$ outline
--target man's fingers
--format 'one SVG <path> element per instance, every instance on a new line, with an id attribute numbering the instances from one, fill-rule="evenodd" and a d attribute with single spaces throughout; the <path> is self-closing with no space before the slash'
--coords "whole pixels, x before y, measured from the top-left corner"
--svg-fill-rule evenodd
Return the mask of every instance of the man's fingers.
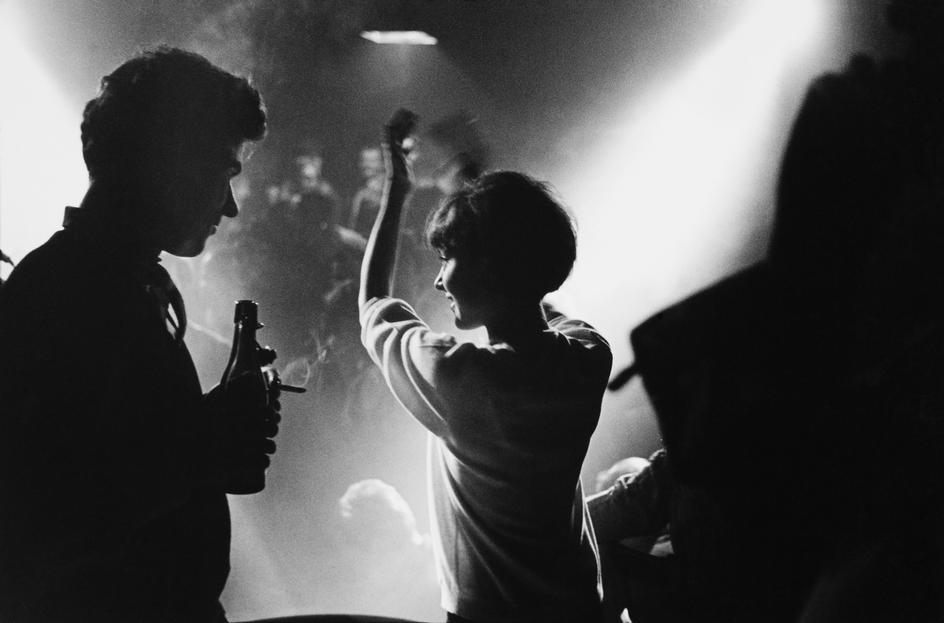
<path id="1" fill-rule="evenodd" d="M 279 429 L 278 422 L 264 422 L 260 432 L 266 438 L 273 438 L 277 436 Z"/>

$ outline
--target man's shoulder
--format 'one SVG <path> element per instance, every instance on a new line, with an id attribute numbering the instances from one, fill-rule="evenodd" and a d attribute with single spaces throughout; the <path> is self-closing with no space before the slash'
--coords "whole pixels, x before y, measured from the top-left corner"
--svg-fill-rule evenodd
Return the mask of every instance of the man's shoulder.
<path id="1" fill-rule="evenodd" d="M 116 280 L 116 268 L 101 260 L 101 256 L 79 246 L 66 231 L 59 231 L 48 240 L 25 256 L 17 265 L 3 286 L 0 307 L 7 318 L 15 317 L 22 321 L 36 323 L 46 319 L 68 315 L 78 315 L 94 307 L 110 309 L 113 299 L 124 295 Z"/>
<path id="2" fill-rule="evenodd" d="M 47 241 L 29 253 L 17 264 L 3 288 L 4 300 L 9 303 L 46 296 L 60 290 L 62 285 L 75 286 L 75 276 L 81 273 L 80 264 L 82 257 L 75 253 L 67 238 L 59 231 Z"/>
<path id="3" fill-rule="evenodd" d="M 81 278 L 84 272 L 62 237 L 56 234 L 48 241 L 25 256 L 17 265 L 0 291 L 0 364 L 6 378 L 0 381 L 0 392 L 10 390 L 13 384 L 32 383 L 31 375 L 61 363 L 72 352 L 90 346 L 91 334 L 99 333 L 93 308 L 97 294 L 85 287 Z"/>

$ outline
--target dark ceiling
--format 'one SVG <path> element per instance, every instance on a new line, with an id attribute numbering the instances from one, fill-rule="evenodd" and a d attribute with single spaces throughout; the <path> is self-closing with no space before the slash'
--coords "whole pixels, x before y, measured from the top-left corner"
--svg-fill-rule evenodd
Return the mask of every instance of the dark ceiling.
<path id="1" fill-rule="evenodd" d="M 324 147 L 327 173 L 344 190 L 358 182 L 353 166 L 359 147 L 375 141 L 376 129 L 396 106 L 409 105 L 428 121 L 465 108 L 479 118 L 498 164 L 542 169 L 554 156 L 560 136 L 577 123 L 628 101 L 682 59 L 698 54 L 749 0 L 282 0 L 82 0 L 66 4 L 52 0 L 32 0 L 25 12 L 39 53 L 55 71 L 76 106 L 93 94 L 97 78 L 138 48 L 161 42 L 194 48 L 237 71 L 251 74 L 268 102 L 272 118 L 271 134 L 256 162 L 268 175 L 299 138 L 313 139 Z M 883 1 L 823 0 L 834 7 L 843 30 L 835 32 L 828 64 L 837 64 L 852 48 L 874 46 L 882 21 Z M 377 46 L 357 36 L 363 29 L 420 28 L 440 39 L 435 47 Z"/>

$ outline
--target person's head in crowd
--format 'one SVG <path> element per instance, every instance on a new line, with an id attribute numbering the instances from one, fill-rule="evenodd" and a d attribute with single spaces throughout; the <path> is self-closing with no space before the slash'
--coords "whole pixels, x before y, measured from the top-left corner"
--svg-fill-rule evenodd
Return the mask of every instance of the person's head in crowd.
<path id="1" fill-rule="evenodd" d="M 453 309 L 457 328 L 468 329 L 490 325 L 509 313 L 526 312 L 539 304 L 545 295 L 558 289 L 569 275 L 576 257 L 576 238 L 574 224 L 569 214 L 552 195 L 547 185 L 518 172 L 501 171 L 485 174 L 448 198 L 430 217 L 427 227 L 427 243 L 440 254 L 442 265 L 434 285 L 447 296 Z"/>
<path id="2" fill-rule="evenodd" d="M 462 111 L 437 120 L 431 124 L 421 137 L 414 158 L 414 167 L 418 182 L 434 185 L 446 195 L 459 191 L 464 184 L 480 176 L 486 167 L 488 150 L 479 128 L 478 120 L 468 112 Z"/>
<path id="3" fill-rule="evenodd" d="M 223 216 L 234 217 L 238 211 L 230 186 L 230 179 L 241 171 L 242 144 L 263 138 L 266 130 L 266 111 L 258 91 L 243 78 L 227 73 L 198 54 L 164 46 L 138 54 L 102 79 L 100 93 L 86 104 L 81 125 L 83 153 L 92 185 L 82 207 L 105 212 L 108 218 L 139 238 L 142 244 L 185 257 L 199 254 Z"/>
<path id="4" fill-rule="evenodd" d="M 359 153 L 359 160 L 358 164 L 359 170 L 364 181 L 364 188 L 368 189 L 379 202 L 379 196 L 382 191 L 385 174 L 382 152 L 378 147 L 369 146 L 361 149 Z"/>
<path id="5" fill-rule="evenodd" d="M 324 163 L 324 155 L 322 147 L 316 142 L 312 140 L 305 140 L 298 146 L 293 163 L 295 167 L 297 181 L 299 185 L 298 192 L 319 191 L 323 182 L 322 176 Z"/>
<path id="6" fill-rule="evenodd" d="M 423 541 L 422 535 L 418 532 L 414 515 L 408 503 L 393 486 L 379 479 L 366 479 L 351 484 L 339 501 L 340 513 L 345 527 L 355 541 L 385 549 L 395 550 L 401 547 L 421 545 Z"/>
<path id="7" fill-rule="evenodd" d="M 362 177 L 366 179 L 383 178 L 385 171 L 381 149 L 372 145 L 361 149 L 359 155 L 359 167 Z"/>

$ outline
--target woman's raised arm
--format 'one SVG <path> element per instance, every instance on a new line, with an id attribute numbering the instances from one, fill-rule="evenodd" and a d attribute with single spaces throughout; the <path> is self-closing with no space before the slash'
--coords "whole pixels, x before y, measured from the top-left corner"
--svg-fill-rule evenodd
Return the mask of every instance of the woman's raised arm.
<path id="1" fill-rule="evenodd" d="M 359 302 L 361 307 L 370 299 L 390 295 L 398 242 L 400 217 L 404 203 L 412 187 L 411 177 L 403 142 L 412 131 L 417 121 L 417 115 L 405 109 L 398 109 L 385 127 L 385 136 L 382 144 L 386 174 L 381 206 L 367 243 L 361 271 Z"/>

